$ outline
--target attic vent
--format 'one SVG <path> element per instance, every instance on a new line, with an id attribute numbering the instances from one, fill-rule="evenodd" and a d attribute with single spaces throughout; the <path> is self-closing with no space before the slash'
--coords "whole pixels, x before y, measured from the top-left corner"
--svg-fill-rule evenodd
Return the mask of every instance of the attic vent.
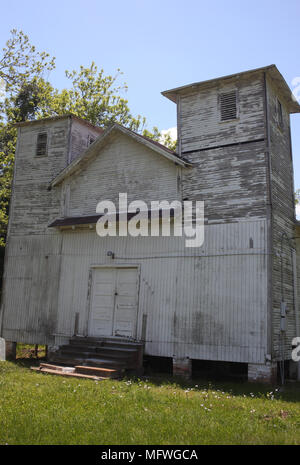
<path id="1" fill-rule="evenodd" d="M 219 95 L 220 101 L 220 105 L 221 121 L 224 121 L 234 119 L 237 117 L 237 96 L 236 91 L 233 91 L 229 92 L 223 93 Z"/>
<path id="2" fill-rule="evenodd" d="M 45 156 L 47 153 L 47 133 L 39 133 L 37 137 L 36 154 L 36 156 Z"/>

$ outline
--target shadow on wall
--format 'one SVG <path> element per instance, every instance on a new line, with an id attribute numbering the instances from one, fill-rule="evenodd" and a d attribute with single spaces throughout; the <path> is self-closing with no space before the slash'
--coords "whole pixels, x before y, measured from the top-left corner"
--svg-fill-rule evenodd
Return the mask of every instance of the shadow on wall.
<path id="1" fill-rule="evenodd" d="M 2 289 L 2 280 L 4 268 L 4 259 L 5 249 L 4 247 L 0 247 L 0 303 L 1 305 Z"/>

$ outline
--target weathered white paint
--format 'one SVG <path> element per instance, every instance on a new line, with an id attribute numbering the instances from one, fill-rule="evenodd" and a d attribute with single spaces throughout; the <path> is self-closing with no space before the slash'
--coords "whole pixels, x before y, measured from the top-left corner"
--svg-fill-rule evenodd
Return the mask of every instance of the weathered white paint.
<path id="1" fill-rule="evenodd" d="M 6 280 L 9 297 L 5 304 L 6 308 L 20 308 L 19 313 L 5 312 L 4 337 L 35 342 L 35 338 L 54 340 L 54 333 L 66 338 L 74 335 L 75 315 L 79 313 L 79 334 L 87 334 L 89 281 L 90 272 L 98 265 L 117 266 L 115 265 L 140 266 L 140 282 L 137 330 L 137 340 L 142 338 L 143 315 L 147 315 L 146 338 L 146 354 L 166 356 L 186 356 L 204 359 L 263 362 L 266 351 L 266 317 L 267 291 L 266 223 L 262 221 L 246 222 L 207 226 L 205 244 L 201 249 L 185 249 L 183 238 L 116 238 L 99 238 L 93 230 L 68 230 L 62 233 L 60 281 L 47 280 L 42 268 L 46 258 L 34 244 L 37 238 L 23 238 L 15 239 L 22 247 L 21 255 L 9 256 Z M 55 252 L 54 241 L 47 245 L 53 249 L 48 258 L 54 265 L 59 263 L 59 242 Z M 106 255 L 108 250 L 115 253 L 114 261 Z M 15 288 L 16 279 L 25 285 Z M 18 332 L 13 328 L 17 316 Z M 42 311 L 41 320 L 35 317 Z M 57 301 L 57 287 L 59 283 L 59 296 Z M 14 250 L 19 250 L 16 241 Z M 50 271 L 52 277 L 56 274 Z"/>
<path id="2" fill-rule="evenodd" d="M 270 74 L 265 84 L 263 70 L 221 81 L 208 83 L 203 87 L 186 89 L 178 94 L 179 149 L 194 165 L 177 166 L 175 155 L 167 157 L 124 131 L 111 132 L 104 144 L 90 148 L 88 160 L 81 156 L 78 147 L 83 147 L 92 129 L 69 118 L 27 124 L 20 127 L 10 231 L 6 256 L 2 313 L 3 317 L 2 335 L 9 340 L 31 343 L 61 344 L 74 334 L 76 317 L 79 313 L 78 332 L 84 335 L 91 334 L 97 305 L 93 306 L 93 272 L 106 268 L 116 275 L 122 267 L 138 269 L 139 281 L 135 324 L 132 309 L 124 319 L 133 323 L 128 335 L 145 340 L 145 354 L 171 357 L 175 360 L 199 359 L 244 362 L 264 368 L 266 360 L 272 356 L 272 364 L 279 358 L 278 345 L 279 306 L 281 297 L 280 252 L 282 231 L 293 236 L 292 165 L 290 148 L 287 91 L 283 89 L 284 130 L 279 130 L 274 118 L 274 103 L 283 88 Z M 49 223 L 58 217 L 94 215 L 97 201 L 105 199 L 117 200 L 118 192 L 127 192 L 129 201 L 139 199 L 146 201 L 184 199 L 205 201 L 205 243 L 200 249 L 186 249 L 185 238 L 117 237 L 99 238 L 89 225 L 62 229 L 48 228 Z M 285 344 L 285 358 L 289 357 L 289 341 L 294 336 L 296 312 L 293 273 L 290 247 L 286 241 L 283 246 L 284 256 L 284 291 L 288 305 L 288 321 Z M 219 121 L 218 98 L 219 91 L 237 89 L 239 109 L 237 120 L 224 122 Z M 34 154 L 36 135 L 41 129 L 49 131 L 48 156 L 37 160 Z M 117 278 L 110 279 L 110 297 Z M 114 331 L 114 320 L 108 319 L 107 327 Z M 70 170 L 64 168 L 76 156 L 78 162 L 73 161 Z M 110 306 L 117 315 L 116 306 L 110 300 Z M 108 250 L 114 252 L 114 260 L 107 255 Z M 53 179 L 52 190 L 47 190 Z M 104 281 L 99 276 L 100 288 Z"/>
<path id="3" fill-rule="evenodd" d="M 0 339 L 0 361 L 5 361 L 6 359 L 6 348 L 5 339 L 1 338 Z"/>
<path id="4" fill-rule="evenodd" d="M 246 77 L 239 79 L 234 79 L 230 82 L 221 82 L 214 86 L 207 86 L 197 90 L 193 90 L 186 95 L 180 95 L 180 104 L 181 112 L 180 116 L 181 138 L 181 145 L 182 153 L 195 150 L 227 144 L 264 138 L 263 86 L 260 76 L 252 78 Z M 220 92 L 227 92 L 232 90 L 237 90 L 238 94 L 239 117 L 235 120 L 220 122 L 220 111 L 218 103 L 218 97 Z"/>
<path id="5" fill-rule="evenodd" d="M 138 268 L 116 267 L 108 266 L 110 267 L 94 267 L 92 270 L 92 277 L 90 303 L 90 312 L 88 318 L 88 336 L 122 336 L 135 339 L 136 335 L 137 312 L 138 306 Z"/>
<path id="6" fill-rule="evenodd" d="M 295 215 L 293 169 L 290 134 L 290 121 L 287 103 L 271 79 L 267 77 L 267 98 L 269 121 L 270 145 L 271 190 L 272 212 L 272 245 L 273 253 L 272 276 L 272 325 L 273 359 L 278 360 L 283 358 L 291 360 L 292 340 L 297 334 L 297 321 L 300 317 L 299 308 L 296 308 L 294 286 L 293 253 L 293 243 L 292 239 L 295 235 Z M 287 305 L 287 322 L 285 334 L 280 331 L 280 303 L 283 299 Z M 283 125 L 279 127 L 277 109 L 277 102 L 279 98 L 282 106 Z"/>
<path id="7" fill-rule="evenodd" d="M 108 199 L 118 204 L 120 191 L 128 194 L 128 202 L 139 199 L 149 202 L 158 199 L 174 200 L 180 198 L 177 178 L 180 174 L 180 168 L 170 161 L 125 135 L 121 134 L 117 137 L 112 137 L 109 144 L 106 144 L 94 161 L 85 166 L 81 171 L 65 181 L 70 187 L 70 192 L 67 216 L 90 215 L 95 215 L 97 203 L 101 200 Z"/>

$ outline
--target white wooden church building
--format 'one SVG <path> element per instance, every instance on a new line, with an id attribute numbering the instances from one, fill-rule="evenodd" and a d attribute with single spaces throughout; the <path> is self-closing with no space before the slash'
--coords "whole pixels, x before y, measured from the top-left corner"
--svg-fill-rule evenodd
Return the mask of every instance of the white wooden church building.
<path id="1" fill-rule="evenodd" d="M 175 372 L 190 372 L 194 360 L 247 363 L 249 379 L 274 380 L 278 362 L 291 359 L 293 337 L 300 335 L 300 231 L 295 215 L 293 173 L 289 113 L 300 113 L 300 107 L 275 65 L 266 67 L 180 87 L 161 93 L 177 105 L 178 151 L 174 153 L 163 146 L 116 124 L 104 131 L 72 115 L 18 123 L 18 134 L 0 317 L 1 336 L 7 341 L 34 344 L 46 344 L 54 349 L 68 342 L 72 336 L 109 337 L 143 342 L 145 355 L 171 358 Z M 128 193 L 128 202 L 138 199 L 148 202 L 156 200 L 205 201 L 205 238 L 202 247 L 186 248 L 184 237 L 98 237 L 95 226 L 98 219 L 96 208 L 99 201 L 108 199 L 117 203 L 119 193 Z"/>

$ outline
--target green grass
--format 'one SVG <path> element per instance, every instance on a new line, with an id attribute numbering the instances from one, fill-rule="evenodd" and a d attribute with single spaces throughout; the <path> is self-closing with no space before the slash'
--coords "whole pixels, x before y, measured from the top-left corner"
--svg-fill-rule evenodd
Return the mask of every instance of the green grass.
<path id="1" fill-rule="evenodd" d="M 42 358 L 45 357 L 45 347 L 44 345 L 40 345 L 36 346 L 38 347 L 37 357 L 36 357 L 35 350 L 35 345 L 24 344 L 18 343 L 17 346 L 16 351 L 16 355 L 17 359 L 20 358 Z"/>
<path id="2" fill-rule="evenodd" d="M 150 379 L 97 381 L 45 375 L 28 370 L 31 363 L 38 362 L 20 360 L 16 363 L 0 362 L 0 444 L 98 444 L 102 445 L 119 444 L 153 444 L 157 445 L 170 444 L 300 444 L 300 385 L 295 383 L 286 386 L 283 392 L 273 390 L 268 386 L 232 383 L 212 384 L 202 381 L 184 384 L 171 378 L 154 377 Z"/>

